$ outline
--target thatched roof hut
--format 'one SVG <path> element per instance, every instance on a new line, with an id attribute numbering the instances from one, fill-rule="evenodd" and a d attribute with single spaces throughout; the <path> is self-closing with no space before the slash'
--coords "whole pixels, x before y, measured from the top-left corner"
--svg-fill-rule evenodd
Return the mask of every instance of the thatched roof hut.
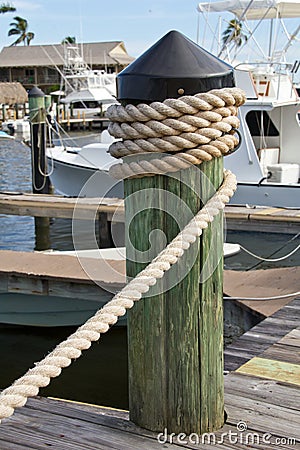
<path id="1" fill-rule="evenodd" d="M 18 82 L 0 82 L 0 103 L 3 104 L 10 105 L 19 104 L 23 104 L 27 102 L 28 100 L 28 96 L 26 91 L 22 85 Z"/>

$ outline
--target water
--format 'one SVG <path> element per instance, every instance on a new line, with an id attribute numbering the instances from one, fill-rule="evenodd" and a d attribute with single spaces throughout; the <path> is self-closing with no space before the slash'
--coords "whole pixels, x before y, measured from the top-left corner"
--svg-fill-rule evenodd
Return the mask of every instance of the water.
<path id="1" fill-rule="evenodd" d="M 68 368 L 63 370 L 62 375 L 52 381 L 50 386 L 41 390 L 41 395 L 66 398 L 86 402 L 128 409 L 127 372 L 127 345 L 126 330 L 120 327 L 113 328 L 96 343 Z M 55 346 L 75 330 L 75 328 L 40 328 L 0 325 L 0 355 L 1 361 L 0 388 L 4 388 L 51 351 Z M 31 192 L 31 177 L 30 148 L 15 141 L 0 141 L 0 191 Z M 288 253 L 299 244 L 299 238 L 286 245 L 292 236 L 269 233 L 229 232 L 226 237 L 227 242 L 238 243 L 262 256 L 269 257 L 275 250 L 283 248 L 272 257 L 278 257 Z M 0 237 L 0 249 L 31 251 L 35 249 L 35 241 L 34 220 L 30 217 L 24 217 L 0 215 L 1 232 Z M 73 249 L 71 221 L 62 219 L 52 219 L 50 227 L 50 248 L 58 250 L 69 250 Z M 257 265 L 258 261 L 245 253 L 241 253 L 226 259 L 225 264 L 226 269 L 246 270 Z M 294 266 L 300 264 L 300 252 L 279 263 L 260 263 L 258 268 Z"/>
<path id="2" fill-rule="evenodd" d="M 227 231 L 226 238 L 226 242 L 237 243 L 249 250 L 256 255 L 268 259 L 275 259 L 284 257 L 293 251 L 300 243 L 300 236 L 297 237 L 290 234 L 266 233 L 239 231 Z M 296 266 L 300 265 L 300 250 L 289 257 L 279 262 L 263 262 L 249 255 L 242 249 L 240 253 L 226 259 L 225 262 L 225 269 L 240 270 L 266 269 L 270 268 L 287 267 Z"/>
<path id="3" fill-rule="evenodd" d="M 127 375 L 127 333 L 124 327 L 113 328 L 96 343 L 68 368 L 64 369 L 61 376 L 53 380 L 49 387 L 41 389 L 41 395 L 70 399 L 120 408 L 128 408 Z M 0 325 L 0 357 L 1 361 L 0 384 L 0 389 L 9 386 L 14 380 L 22 375 L 38 361 L 44 357 L 60 342 L 77 329 L 72 327 L 43 328 Z M 0 191 L 31 192 L 31 177 L 30 148 L 16 141 L 0 141 Z M 30 217 L 0 215 L 0 249 L 27 251 L 33 251 L 36 245 L 35 238 L 34 219 Z M 71 233 L 71 221 L 63 219 L 51 219 L 50 232 L 50 248 L 61 250 L 68 250 L 73 249 Z"/>

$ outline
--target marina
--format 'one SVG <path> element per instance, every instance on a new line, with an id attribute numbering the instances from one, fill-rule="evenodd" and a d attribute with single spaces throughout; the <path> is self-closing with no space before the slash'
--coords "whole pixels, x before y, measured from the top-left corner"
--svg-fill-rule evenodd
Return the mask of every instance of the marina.
<path id="1" fill-rule="evenodd" d="M 0 236 L 0 355 L 2 366 L 0 381 L 0 450 L 54 447 L 59 450 L 160 448 L 221 449 L 294 449 L 299 445 L 300 325 L 300 251 L 299 156 L 297 150 L 300 128 L 297 113 L 300 103 L 288 73 L 235 68 L 176 31 L 169 31 L 140 57 L 130 62 L 123 42 L 105 43 L 112 67 L 126 66 L 118 75 L 106 70 L 92 70 L 78 53 L 80 46 L 68 44 L 68 63 L 62 67 L 67 83 L 55 93 L 68 110 L 65 124 L 56 122 L 53 101 L 35 84 L 28 93 L 31 138 L 29 146 L 15 138 L 0 140 L 0 219 L 3 227 Z M 101 108 L 100 133 L 90 133 L 95 124 L 79 114 L 81 109 Z M 300 16 L 298 0 L 294 11 L 282 9 L 282 0 L 274 2 L 284 16 Z M 244 12 L 233 11 L 241 21 L 251 14 L 253 1 Z M 206 4 L 198 4 L 198 11 L 204 11 Z M 62 137 L 63 127 L 71 133 Z"/>

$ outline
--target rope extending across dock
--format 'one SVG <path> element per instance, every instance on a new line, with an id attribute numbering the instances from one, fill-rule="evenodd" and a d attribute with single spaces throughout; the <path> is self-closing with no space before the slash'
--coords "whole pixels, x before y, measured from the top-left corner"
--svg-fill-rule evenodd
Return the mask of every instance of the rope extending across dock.
<path id="1" fill-rule="evenodd" d="M 13 414 L 15 409 L 25 405 L 28 398 L 38 395 L 39 389 L 48 385 L 51 379 L 60 375 L 62 369 L 70 365 L 72 360 L 80 357 L 82 350 L 88 349 L 92 342 L 99 340 L 101 334 L 106 333 L 112 325 L 116 323 L 119 317 L 124 316 L 127 310 L 133 307 L 135 302 L 142 298 L 142 294 L 146 292 L 170 269 L 172 265 L 176 264 L 183 254 L 197 238 L 214 218 L 222 210 L 233 194 L 236 188 L 236 177 L 230 172 L 226 172 L 223 184 L 218 191 L 188 224 L 157 257 L 112 299 L 91 318 L 81 326 L 63 342 L 58 345 L 48 356 L 39 362 L 23 376 L 17 380 L 0 394 L 0 419 L 9 417 Z"/>

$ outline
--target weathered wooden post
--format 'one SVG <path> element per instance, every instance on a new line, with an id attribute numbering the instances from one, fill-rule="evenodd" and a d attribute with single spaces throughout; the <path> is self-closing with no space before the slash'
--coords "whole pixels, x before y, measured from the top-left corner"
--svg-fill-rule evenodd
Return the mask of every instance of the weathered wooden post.
<path id="1" fill-rule="evenodd" d="M 153 294 L 138 302 L 128 314 L 129 382 L 129 399 L 130 419 L 140 426 L 158 432 L 166 429 L 171 433 L 202 433 L 220 428 L 224 422 L 223 365 L 223 299 L 222 282 L 223 260 L 223 224 L 221 213 L 187 252 L 180 266 L 171 270 L 168 279 L 163 279 Z M 150 233 L 160 229 L 168 243 L 202 206 L 223 181 L 223 158 L 216 159 L 178 172 L 174 175 L 159 175 L 124 180 L 126 229 L 127 275 L 133 278 L 165 245 L 160 235 L 151 240 Z M 171 31 L 117 76 L 118 99 L 123 105 L 155 102 L 220 88 L 234 86 L 232 68 L 210 54 L 176 31 Z M 213 266 L 211 255 L 216 256 L 218 263 Z M 208 276 L 201 279 L 205 266 Z M 148 252 L 149 259 L 143 259 Z M 142 259 L 139 252 L 144 252 Z"/>
<path id="2" fill-rule="evenodd" d="M 32 174 L 32 189 L 33 193 L 44 194 L 48 194 L 50 191 L 50 183 L 48 175 L 47 177 L 46 145 L 46 121 L 45 98 L 45 94 L 39 88 L 35 87 L 28 92 L 31 137 L 31 152 Z M 49 248 L 49 218 L 41 217 L 35 217 L 35 229 L 36 241 L 35 250 L 44 250 Z"/>

